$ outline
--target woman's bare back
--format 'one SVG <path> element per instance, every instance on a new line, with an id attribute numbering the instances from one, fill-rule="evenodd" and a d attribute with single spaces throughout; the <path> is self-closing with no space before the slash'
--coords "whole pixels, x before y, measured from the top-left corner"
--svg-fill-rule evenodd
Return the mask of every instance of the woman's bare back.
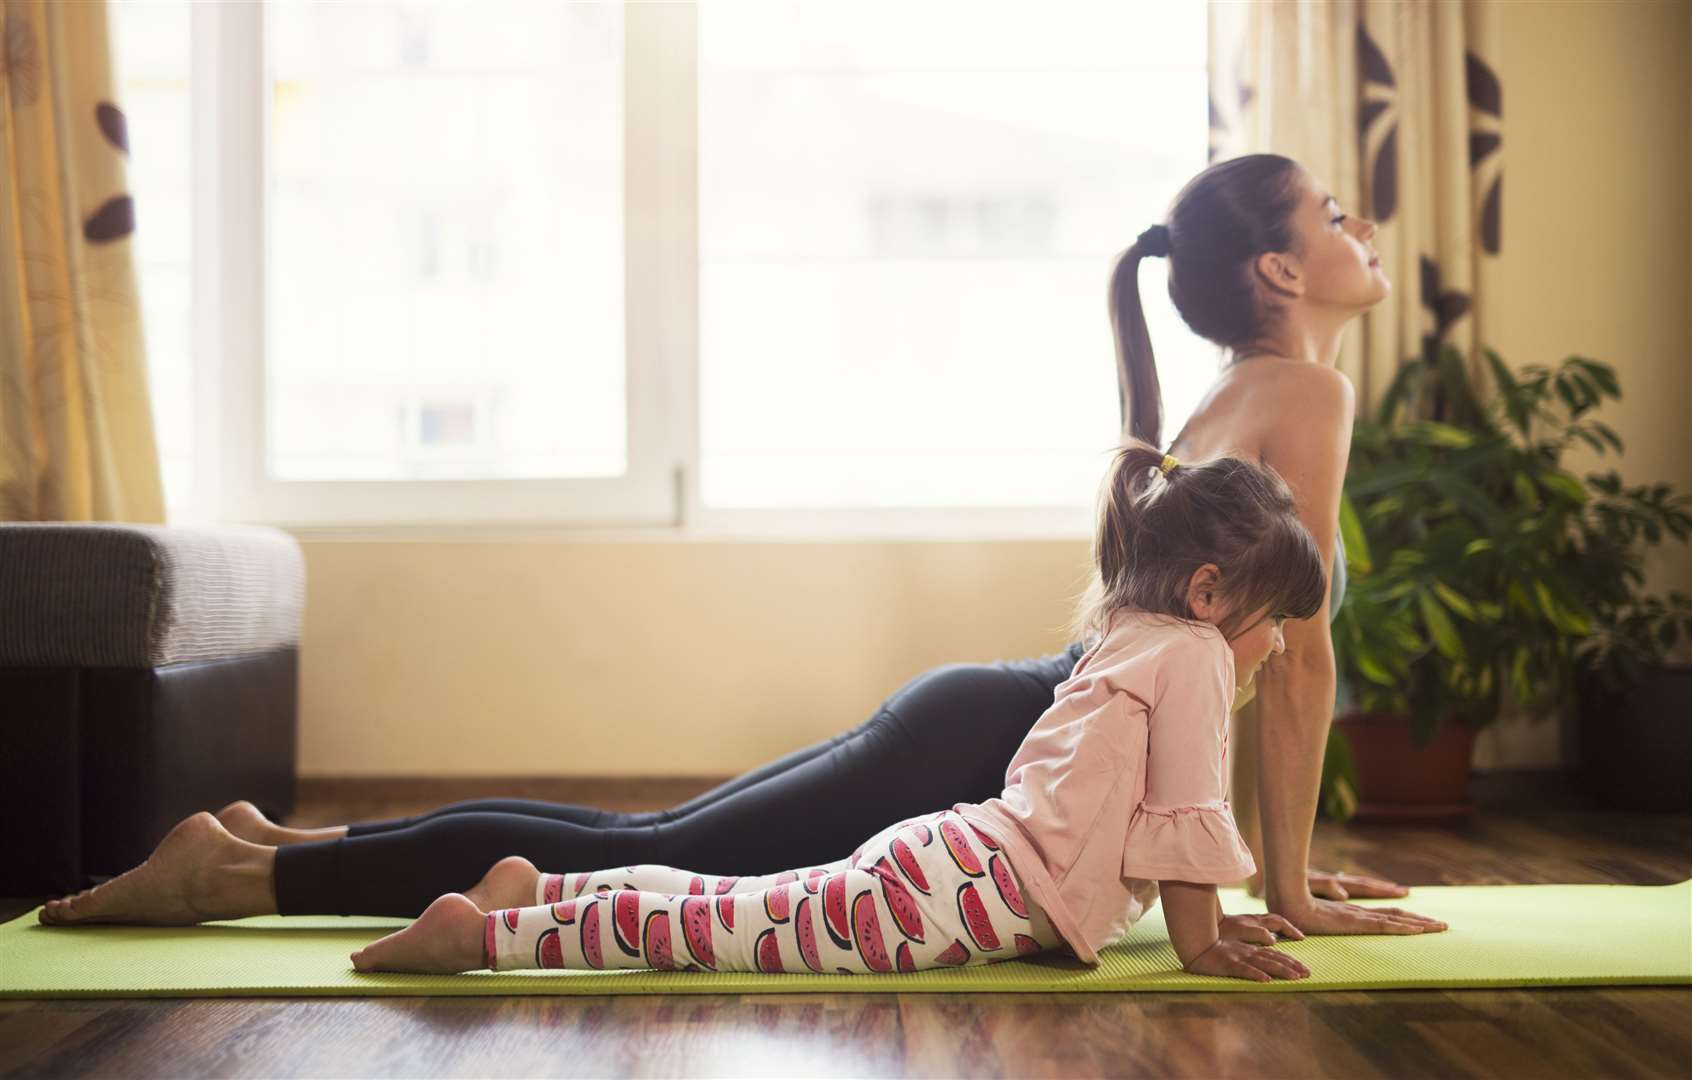
<path id="1" fill-rule="evenodd" d="M 1272 357 L 1264 357 L 1226 367 L 1201 399 L 1183 428 L 1170 445 L 1169 452 L 1182 461 L 1203 461 L 1227 454 L 1243 456 L 1253 460 L 1262 460 L 1266 429 L 1278 421 L 1275 411 L 1265 407 L 1267 399 L 1279 396 L 1277 384 L 1286 380 L 1290 372 L 1277 369 L 1307 365 Z"/>

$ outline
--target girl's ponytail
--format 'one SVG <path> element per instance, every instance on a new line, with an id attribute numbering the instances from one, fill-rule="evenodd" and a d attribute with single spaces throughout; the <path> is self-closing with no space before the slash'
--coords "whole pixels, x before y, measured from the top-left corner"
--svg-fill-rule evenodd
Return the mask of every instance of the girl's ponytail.
<path id="1" fill-rule="evenodd" d="M 1142 510 L 1149 500 L 1148 493 L 1155 484 L 1169 480 L 1160 468 L 1164 455 L 1149 444 L 1130 438 L 1116 451 L 1112 467 L 1108 470 L 1095 539 L 1096 560 L 1101 581 L 1107 586 L 1119 581 L 1134 568 L 1141 529 Z"/>

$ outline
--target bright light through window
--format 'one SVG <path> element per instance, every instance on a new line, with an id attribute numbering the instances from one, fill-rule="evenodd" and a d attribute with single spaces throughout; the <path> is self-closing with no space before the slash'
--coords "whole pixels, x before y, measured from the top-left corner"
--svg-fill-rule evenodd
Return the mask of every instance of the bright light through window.
<path id="1" fill-rule="evenodd" d="M 152 404 L 167 505 L 173 509 L 189 506 L 193 496 L 194 413 L 191 302 L 190 12 L 186 0 L 161 0 L 149 3 L 114 3 L 109 10 L 119 104 L 125 113 L 131 154 L 127 174 L 137 216 L 133 239 Z"/>
<path id="2" fill-rule="evenodd" d="M 623 26 L 620 6 L 479 0 L 473 3 L 385 2 L 268 4 L 273 87 L 268 200 L 268 471 L 285 480 L 454 479 L 615 476 L 626 466 L 623 234 Z"/>
<path id="3" fill-rule="evenodd" d="M 1114 356 L 1105 300 L 1113 258 L 1164 212 L 1177 189 L 1207 162 L 1204 5 L 983 5 L 971 3 L 704 2 L 700 7 L 701 494 L 714 507 L 955 507 L 1091 505 L 1119 425 Z M 1164 262 L 1149 259 L 1141 278 L 1172 436 L 1217 371 L 1217 349 L 1186 330 L 1168 301 Z"/>

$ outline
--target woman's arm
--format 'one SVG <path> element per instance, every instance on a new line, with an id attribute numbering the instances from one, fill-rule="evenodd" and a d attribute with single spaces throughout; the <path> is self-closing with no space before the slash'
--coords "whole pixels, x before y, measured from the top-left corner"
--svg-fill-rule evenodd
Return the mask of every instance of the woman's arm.
<path id="1" fill-rule="evenodd" d="M 1336 671 L 1329 624 L 1329 599 L 1325 596 L 1320 610 L 1311 619 L 1290 621 L 1284 627 L 1285 652 L 1265 663 L 1258 673 L 1258 798 L 1262 836 L 1265 897 L 1270 910 L 1298 922 L 1312 904 L 1306 874 L 1321 771 L 1336 690 Z M 1340 501 L 1352 430 L 1354 392 L 1349 379 L 1333 368 L 1311 365 L 1283 373 L 1273 396 L 1279 422 L 1266 430 L 1262 450 L 1264 461 L 1282 475 L 1296 498 L 1300 518 L 1313 535 L 1331 578 Z"/>

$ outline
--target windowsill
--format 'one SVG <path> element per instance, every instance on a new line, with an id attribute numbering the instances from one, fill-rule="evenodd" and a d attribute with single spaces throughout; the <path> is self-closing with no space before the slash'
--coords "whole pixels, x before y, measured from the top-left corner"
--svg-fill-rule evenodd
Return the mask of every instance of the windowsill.
<path id="1" fill-rule="evenodd" d="M 356 525 L 275 525 L 300 541 L 366 543 L 608 544 L 843 543 L 929 542 L 1011 543 L 1033 541 L 1092 542 L 1090 526 L 1068 514 L 997 514 L 986 517 L 973 513 L 950 515 L 933 512 L 889 518 L 883 514 L 831 515 L 822 522 L 803 512 L 781 512 L 738 523 L 731 520 L 685 525 L 591 527 L 560 524 L 472 524 L 460 523 Z"/>

